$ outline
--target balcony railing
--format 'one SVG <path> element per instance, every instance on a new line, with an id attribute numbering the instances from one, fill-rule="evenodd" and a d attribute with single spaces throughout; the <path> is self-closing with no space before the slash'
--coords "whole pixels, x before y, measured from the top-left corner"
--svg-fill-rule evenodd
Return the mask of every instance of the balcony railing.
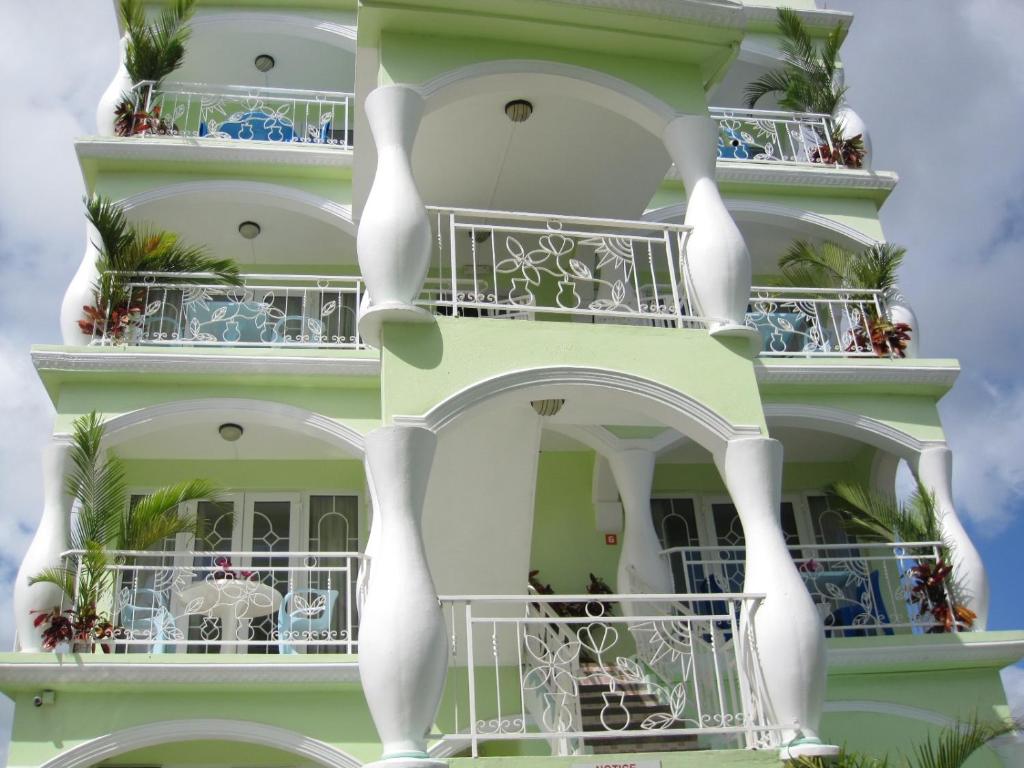
<path id="1" fill-rule="evenodd" d="M 841 164 L 833 162 L 837 133 L 833 117 L 823 114 L 711 107 L 708 113 L 719 123 L 718 160 L 725 161 L 783 162 L 841 167 Z"/>
<path id="2" fill-rule="evenodd" d="M 232 85 L 219 86 L 197 83 L 163 83 L 157 88 L 149 81 L 137 84 L 132 91 L 131 110 L 117 115 L 116 134 L 123 136 L 173 135 L 202 139 L 224 139 L 291 144 L 308 144 L 346 148 L 352 147 L 352 94 L 338 92 Z"/>
<path id="3" fill-rule="evenodd" d="M 911 633 L 915 634 L 965 630 L 970 627 L 956 621 L 946 622 L 950 609 L 957 603 L 947 581 L 929 585 L 927 578 L 941 559 L 942 542 L 910 542 L 906 543 L 872 543 L 820 544 L 790 547 L 791 554 L 821 615 L 827 637 L 858 637 Z M 677 589 L 684 591 L 728 593 L 743 588 L 745 551 L 742 547 L 692 546 L 670 548 L 663 553 L 670 561 Z"/>
<path id="4" fill-rule="evenodd" d="M 441 290 L 420 300 L 440 314 L 528 319 L 561 315 L 590 317 L 593 321 L 673 327 L 699 327 L 702 321 L 689 313 L 693 304 L 689 286 L 681 272 L 689 226 L 540 214 L 448 208 L 429 208 L 436 240 L 435 268 Z"/>
<path id="5" fill-rule="evenodd" d="M 885 318 L 886 308 L 882 292 L 877 290 L 798 288 L 754 286 L 745 324 L 761 332 L 761 356 L 783 356 L 804 355 L 854 357 L 892 356 L 897 353 L 888 337 L 875 331 L 872 324 L 874 318 Z"/>
<path id="6" fill-rule="evenodd" d="M 438 719 L 447 741 L 468 742 L 475 757 L 481 740 L 543 740 L 556 755 L 610 750 L 618 742 L 630 742 L 635 746 L 675 738 L 689 745 L 763 747 L 771 743 L 774 730 L 755 646 L 748 634 L 762 596 L 741 594 L 681 595 L 481 596 L 442 598 L 449 627 L 450 651 L 447 702 Z"/>
<path id="7" fill-rule="evenodd" d="M 106 653 L 247 653 L 251 654 L 352 653 L 358 652 L 357 581 L 363 554 L 348 552 L 298 552 L 118 551 L 110 553 L 112 562 L 106 566 L 96 609 L 113 626 L 98 643 Z M 81 550 L 64 554 L 79 576 L 75 583 L 80 585 L 84 566 Z M 72 606 L 83 609 L 78 594 Z"/>
<path id="8" fill-rule="evenodd" d="M 363 280 L 357 276 L 325 276 L 258 274 L 243 275 L 241 287 L 210 283 L 210 275 L 191 273 L 150 273 L 126 276 L 104 275 L 101 280 L 116 280 L 129 298 L 127 306 L 102 308 L 96 319 L 83 325 L 93 344 L 113 344 L 180 346 L 276 346 L 357 349 L 364 346 L 357 333 L 357 311 L 364 292 Z"/>

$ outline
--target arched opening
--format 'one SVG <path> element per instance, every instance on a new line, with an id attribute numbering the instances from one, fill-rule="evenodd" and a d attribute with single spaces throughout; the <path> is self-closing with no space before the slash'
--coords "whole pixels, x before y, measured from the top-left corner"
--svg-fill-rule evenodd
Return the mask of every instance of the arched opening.
<path id="1" fill-rule="evenodd" d="M 662 141 L 661 131 L 675 113 L 668 105 L 631 84 L 586 68 L 536 61 L 503 61 L 471 66 L 444 75 L 422 86 L 427 109 L 418 133 L 413 158 L 417 183 L 427 204 L 509 211 L 530 211 L 623 219 L 639 217 L 671 165 Z M 513 123 L 506 114 L 506 103 L 516 100 L 527 100 L 533 108 L 527 120 Z"/>
<path id="2" fill-rule="evenodd" d="M 166 721 L 136 726 L 116 731 L 70 748 L 42 764 L 46 768 L 89 768 L 102 761 L 110 761 L 122 756 L 157 746 L 208 741 L 250 745 L 242 748 L 251 751 L 254 744 L 276 754 L 288 753 L 325 768 L 357 768 L 362 764 L 356 758 L 323 742 L 300 733 L 264 723 L 236 720 L 202 718 L 204 719 Z"/>
<path id="3" fill-rule="evenodd" d="M 116 653 L 177 654 L 355 654 L 358 647 L 357 591 L 368 526 L 361 434 L 341 422 L 301 408 L 277 402 L 228 398 L 167 402 L 110 418 L 106 425 L 106 443 L 121 460 L 129 505 L 135 505 L 159 487 L 202 478 L 213 483 L 218 492 L 212 497 L 188 500 L 177 507 L 191 522 L 186 529 L 136 552 L 142 545 L 111 555 L 119 565 L 114 574 L 98 581 L 105 611 L 118 630 L 108 649 Z"/>

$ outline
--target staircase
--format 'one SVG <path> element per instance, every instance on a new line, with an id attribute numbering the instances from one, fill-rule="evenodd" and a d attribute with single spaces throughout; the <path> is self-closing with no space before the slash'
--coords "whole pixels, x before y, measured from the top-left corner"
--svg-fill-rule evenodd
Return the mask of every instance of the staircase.
<path id="1" fill-rule="evenodd" d="M 579 685 L 580 708 L 582 720 L 582 730 L 586 733 L 606 733 L 621 729 L 639 730 L 641 724 L 648 716 L 661 713 L 668 716 L 669 708 L 658 701 L 645 684 L 616 681 L 602 671 L 600 666 L 591 662 L 580 662 L 580 675 L 584 682 Z M 655 730 L 648 735 L 630 735 L 619 738 L 596 738 L 584 736 L 583 743 L 594 754 L 689 751 L 699 749 L 696 736 L 662 735 Z"/>

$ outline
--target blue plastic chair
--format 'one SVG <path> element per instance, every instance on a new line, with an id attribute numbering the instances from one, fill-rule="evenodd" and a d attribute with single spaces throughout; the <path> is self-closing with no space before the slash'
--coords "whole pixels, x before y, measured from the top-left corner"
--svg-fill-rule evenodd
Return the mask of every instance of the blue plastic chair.
<path id="1" fill-rule="evenodd" d="M 826 628 L 832 636 L 851 637 L 864 637 L 876 635 L 880 629 L 883 635 L 894 635 L 893 629 L 887 626 L 879 627 L 875 625 L 860 625 L 853 623 L 865 612 L 860 605 L 848 605 L 836 609 L 829 617 L 826 623 Z M 870 586 L 879 624 L 887 625 L 891 622 L 881 594 L 879 572 L 872 571 L 870 575 Z"/>
<path id="2" fill-rule="evenodd" d="M 217 129 L 218 134 L 225 134 L 231 138 L 258 141 L 291 142 L 294 138 L 294 128 L 290 121 L 281 117 L 275 117 L 259 111 L 249 111 L 238 116 L 236 120 L 227 121 L 219 125 Z M 200 137 L 209 135 L 209 130 L 204 120 L 200 127 L 199 133 Z"/>
<path id="3" fill-rule="evenodd" d="M 120 608 L 120 625 L 134 634 L 148 636 L 153 642 L 151 653 L 160 654 L 165 653 L 165 629 L 170 615 L 164 603 L 163 594 L 156 590 L 145 588 L 130 590 L 126 588 L 127 594 L 133 601 L 123 603 Z"/>
<path id="4" fill-rule="evenodd" d="M 282 601 L 278 615 L 279 654 L 297 654 L 298 652 L 293 646 L 294 642 L 315 643 L 313 633 L 330 632 L 332 623 L 333 613 L 339 594 L 337 590 L 308 588 L 288 592 Z"/>

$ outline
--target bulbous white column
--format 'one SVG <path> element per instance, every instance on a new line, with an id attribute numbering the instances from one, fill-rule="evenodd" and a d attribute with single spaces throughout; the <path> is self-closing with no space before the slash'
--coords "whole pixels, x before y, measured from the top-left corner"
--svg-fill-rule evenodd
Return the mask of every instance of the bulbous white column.
<path id="1" fill-rule="evenodd" d="M 400 85 L 378 87 L 366 97 L 365 112 L 377 148 L 377 165 L 374 181 L 364 207 L 357 234 L 357 249 L 359 265 L 372 301 L 358 321 L 361 337 L 379 347 L 381 325 L 385 322 L 430 322 L 431 314 L 413 304 L 421 290 L 429 265 L 431 242 L 431 231 L 425 207 L 416 187 L 411 164 L 412 149 L 423 111 L 423 98 L 414 88 Z"/>
<path id="2" fill-rule="evenodd" d="M 84 318 L 83 307 L 95 304 L 95 294 L 94 289 L 99 277 L 96 265 L 99 252 L 97 247 L 100 242 L 99 235 L 93 226 L 87 223 L 86 228 L 86 247 L 81 263 L 66 289 L 62 302 L 60 314 L 60 326 L 63 345 L 76 346 L 88 344 L 91 339 L 79 328 L 78 321 Z"/>
<path id="3" fill-rule="evenodd" d="M 890 299 L 888 303 L 888 311 L 889 319 L 894 323 L 905 323 L 910 326 L 910 339 L 904 352 L 907 358 L 916 358 L 920 356 L 920 324 L 912 308 L 900 294 Z"/>
<path id="4" fill-rule="evenodd" d="M 711 335 L 736 335 L 754 338 L 757 331 L 745 326 L 745 315 L 750 296 L 752 271 L 750 255 L 742 235 L 723 202 L 715 179 L 718 124 L 708 116 L 679 116 L 668 124 L 663 135 L 664 143 L 683 180 L 687 195 L 687 206 L 684 224 L 694 227 L 687 243 L 687 262 L 700 313 L 709 318 Z"/>
<path id="5" fill-rule="evenodd" d="M 843 106 L 837 110 L 834 116 L 834 121 L 836 128 L 837 138 L 852 138 L 856 136 L 861 136 L 865 151 L 865 155 L 862 164 L 862 169 L 870 169 L 872 162 L 872 145 L 871 138 L 864 121 L 850 106 Z"/>
<path id="6" fill-rule="evenodd" d="M 939 526 L 943 539 L 951 546 L 955 577 L 958 587 L 958 599 L 978 615 L 973 626 L 980 630 L 986 629 L 990 594 L 988 578 L 981 556 L 962 525 L 954 505 L 952 489 L 952 452 L 948 447 L 937 446 L 923 450 L 916 459 L 915 473 L 919 481 L 935 498 Z"/>
<path id="7" fill-rule="evenodd" d="M 70 516 L 73 500 L 65 491 L 65 478 L 70 465 L 70 443 L 55 440 L 44 448 L 42 458 L 44 489 L 44 505 L 39 525 L 20 565 L 16 579 L 13 598 L 17 633 L 20 650 L 28 652 L 42 652 L 40 631 L 34 625 L 34 611 L 43 611 L 61 605 L 63 596 L 61 590 L 50 584 L 29 585 L 28 580 L 47 568 L 59 566 L 67 545 Z"/>
<path id="8" fill-rule="evenodd" d="M 656 455 L 650 451 L 637 449 L 617 452 L 607 457 L 618 488 L 623 507 L 624 520 L 623 535 L 618 566 L 616 591 L 622 595 L 650 589 L 657 593 L 670 593 L 674 591 L 670 568 L 665 558 L 661 556 L 661 544 L 653 523 L 650 502 Z M 640 586 L 630 577 L 634 574 L 640 581 Z"/>
<path id="9" fill-rule="evenodd" d="M 127 44 L 127 35 L 121 38 L 119 50 L 119 59 L 118 68 L 113 79 L 104 92 L 97 107 L 96 115 L 97 135 L 107 137 L 115 136 L 115 111 L 125 95 L 129 93 L 133 85 L 124 63 Z"/>
<path id="10" fill-rule="evenodd" d="M 714 458 L 739 515 L 746 543 L 744 592 L 765 594 L 765 599 L 754 616 L 754 633 L 759 662 L 774 721 L 783 727 L 781 740 L 791 756 L 821 756 L 836 753 L 836 748 L 821 744 L 818 735 L 826 685 L 826 661 L 822 620 L 785 544 L 780 518 L 780 510 L 783 451 L 780 442 L 767 438 L 734 439 Z"/>
<path id="11" fill-rule="evenodd" d="M 421 515 L 436 444 L 436 435 L 425 428 L 382 427 L 365 436 L 366 468 L 374 497 L 376 538 L 361 616 L 359 666 L 364 693 L 384 749 L 381 764 L 419 766 L 435 764 L 426 759 L 426 735 L 435 718 L 443 690 L 447 665 L 447 642 L 442 614 L 427 563 L 420 530 Z"/>

